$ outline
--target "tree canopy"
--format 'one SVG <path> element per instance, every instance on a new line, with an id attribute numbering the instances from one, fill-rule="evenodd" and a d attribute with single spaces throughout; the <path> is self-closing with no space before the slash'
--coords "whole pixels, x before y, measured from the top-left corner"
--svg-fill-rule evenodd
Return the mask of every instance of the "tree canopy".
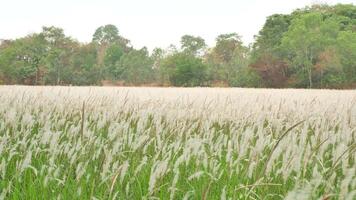
<path id="1" fill-rule="evenodd" d="M 13 40 L 8 40 L 0 42 L 0 84 L 61 85 L 99 85 L 107 83 L 125 85 L 205 86 L 264 87 L 336 88 L 356 88 L 356 6 L 349 4 L 340 4 L 333 6 L 319 4 L 293 11 L 289 14 L 274 14 L 268 17 L 263 27 L 255 37 L 255 42 L 248 46 L 244 45 L 238 33 L 227 33 L 217 36 L 214 46 L 209 47 L 201 36 L 182 35 L 179 47 L 172 45 L 165 49 L 156 48 L 150 53 L 146 47 L 137 50 L 131 46 L 130 41 L 121 35 L 119 29 L 114 25 L 110 24 L 98 27 L 94 32 L 91 43 L 81 43 L 65 34 L 62 28 L 50 26 L 44 27 L 40 33 L 30 34 L 24 37 Z"/>
<path id="2" fill-rule="evenodd" d="M 339 4 L 335 6 L 321 5 L 314 5 L 303 9 L 299 9 L 288 15 L 273 15 L 268 18 L 264 26 L 260 32 L 253 47 L 252 52 L 251 66 L 258 72 L 265 86 L 280 87 L 298 87 L 321 88 L 352 86 L 355 82 L 356 72 L 355 74 L 356 64 L 351 62 L 356 60 L 355 53 L 356 49 L 352 43 L 355 39 L 356 23 L 355 6 Z"/>

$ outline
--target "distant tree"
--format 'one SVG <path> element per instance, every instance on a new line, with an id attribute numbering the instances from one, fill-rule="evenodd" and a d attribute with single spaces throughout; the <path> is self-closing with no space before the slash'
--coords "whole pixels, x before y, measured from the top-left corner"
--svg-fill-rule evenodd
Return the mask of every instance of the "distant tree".
<path id="1" fill-rule="evenodd" d="M 153 66 L 152 67 L 154 71 L 155 75 L 155 82 L 161 84 L 159 85 L 163 85 L 168 82 L 166 78 L 165 80 L 165 75 L 161 69 L 162 69 L 161 64 L 164 59 L 166 55 L 166 51 L 160 48 L 156 48 L 152 51 L 151 56 L 150 56 L 153 62 Z"/>
<path id="2" fill-rule="evenodd" d="M 139 50 L 133 50 L 128 53 L 123 55 L 122 57 L 116 65 L 116 73 L 118 77 L 119 80 L 122 80 L 126 82 L 124 83 L 131 84 L 144 84 L 152 82 L 155 80 L 155 75 L 153 67 L 153 61 L 149 56 L 147 49 L 145 47 Z"/>
<path id="3" fill-rule="evenodd" d="M 47 72 L 45 78 L 46 83 L 58 85 L 63 84 L 70 84 L 70 78 L 71 74 L 70 67 L 70 58 L 74 50 L 79 44 L 71 38 L 64 35 L 63 29 L 51 26 L 52 27 L 44 27 L 40 34 L 44 39 L 47 43 L 46 44 L 46 56 L 45 60 L 47 68 Z"/>
<path id="4" fill-rule="evenodd" d="M 252 47 L 251 57 L 250 60 L 251 66 L 254 71 L 259 74 L 264 85 L 268 87 L 284 87 L 288 79 L 288 66 L 284 59 L 282 54 L 283 52 L 280 48 L 280 43 L 281 45 L 283 35 L 287 32 L 291 22 L 292 17 L 289 15 L 277 14 L 268 17 L 263 27 L 259 32 L 255 39 L 256 40 Z"/>
<path id="5" fill-rule="evenodd" d="M 351 64 L 346 64 L 350 58 L 346 55 L 353 55 L 342 50 L 348 48 L 346 44 L 339 40 L 346 32 L 356 32 L 356 18 L 355 16 L 356 6 L 352 5 L 343 5 L 339 4 L 335 6 L 321 5 L 314 5 L 302 9 L 298 9 L 288 15 L 273 15 L 268 18 L 264 26 L 257 37 L 252 50 L 250 66 L 259 74 L 264 85 L 268 87 L 334 87 L 352 82 L 349 74 L 353 75 Z M 348 40 L 353 41 L 349 37 Z M 343 44 L 346 48 L 342 48 Z"/>
<path id="6" fill-rule="evenodd" d="M 289 67 L 287 62 L 281 57 L 272 53 L 269 53 L 265 52 L 259 56 L 257 60 L 252 59 L 251 57 L 250 69 L 255 72 L 259 76 L 260 84 L 265 87 L 275 87 L 279 88 L 288 86 L 289 74 Z"/>
<path id="7" fill-rule="evenodd" d="M 43 74 L 45 69 L 43 67 L 43 61 L 45 54 L 46 49 L 45 42 L 41 36 L 37 34 L 33 34 L 28 36 L 24 38 L 18 39 L 14 41 L 9 44 L 1 51 L 0 56 L 0 69 L 1 73 L 5 78 L 5 83 L 35 84 L 40 84 L 42 79 Z"/>
<path id="8" fill-rule="evenodd" d="M 110 78 L 113 79 L 117 78 L 116 69 L 116 63 L 119 62 L 124 53 L 124 51 L 122 47 L 116 43 L 114 43 L 106 49 L 104 60 L 105 72 L 106 72 L 105 76 Z"/>
<path id="9" fill-rule="evenodd" d="M 132 49 L 129 47 L 130 41 L 127 39 L 121 36 L 120 36 L 118 28 L 115 25 L 109 24 L 108 25 L 102 26 L 96 29 L 95 34 L 94 32 L 92 41 L 100 46 L 107 47 L 115 43 L 122 47 L 122 49 L 126 52 Z"/>
<path id="10" fill-rule="evenodd" d="M 311 88 L 314 86 L 314 75 L 315 65 L 318 59 L 319 55 L 329 47 L 334 45 L 339 30 L 338 19 L 334 18 L 323 19 L 323 14 L 314 12 L 303 15 L 300 17 L 293 20 L 288 31 L 283 36 L 281 47 L 287 55 L 289 65 L 293 67 L 300 81 L 299 83 L 303 86 L 307 86 Z M 305 82 L 306 78 L 308 83 Z"/>
<path id="11" fill-rule="evenodd" d="M 343 73 L 342 66 L 341 66 L 339 54 L 335 48 L 336 47 L 330 47 L 319 53 L 317 60 L 314 66 L 314 71 L 315 75 L 314 76 L 315 82 L 319 83 L 319 87 L 321 88 L 326 87 L 331 87 L 339 85 L 343 83 L 345 78 L 345 74 Z"/>
<path id="12" fill-rule="evenodd" d="M 333 7 L 330 8 L 328 14 L 332 16 L 342 16 L 345 18 L 341 21 L 340 25 L 340 29 L 343 31 L 351 31 L 355 32 L 356 30 L 356 5 L 350 4 L 338 4 Z"/>
<path id="13" fill-rule="evenodd" d="M 204 39 L 200 37 L 197 37 L 189 35 L 183 35 L 181 39 L 181 47 L 183 51 L 184 52 L 196 56 L 200 55 L 206 46 L 207 46 Z"/>
<path id="14" fill-rule="evenodd" d="M 350 84 L 355 84 L 356 82 L 356 32 L 348 30 L 349 31 L 343 31 L 338 34 L 336 45 L 340 56 L 340 60 L 344 74 L 345 74 L 346 81 Z"/>
<path id="15" fill-rule="evenodd" d="M 178 50 L 176 46 L 172 44 L 170 44 L 164 51 L 166 55 L 172 55 L 178 53 Z"/>
<path id="16" fill-rule="evenodd" d="M 63 29 L 52 26 L 43 27 L 40 33 L 31 34 L 15 40 L 0 40 L 0 84 L 63 85 L 73 84 L 78 85 L 99 84 L 104 80 L 120 81 L 130 85 L 154 83 L 164 85 L 187 86 L 207 86 L 268 87 L 351 88 L 356 87 L 356 6 L 351 4 L 339 4 L 332 6 L 324 4 L 316 4 L 293 11 L 289 14 L 275 14 L 268 17 L 263 27 L 255 38 L 253 45 L 248 47 L 243 44 L 240 37 L 237 33 L 222 34 L 217 37 L 215 46 L 208 48 L 203 38 L 198 36 L 184 35 L 181 39 L 180 49 L 171 44 L 167 49 L 155 48 L 149 56 L 148 48 L 135 49 L 131 46 L 129 40 L 120 35 L 118 28 L 114 25 L 110 24 L 98 27 L 95 31 L 91 43 L 83 44 L 65 35 Z"/>
<path id="17" fill-rule="evenodd" d="M 91 43 L 89 44 L 77 46 L 74 50 L 73 54 L 70 57 L 71 76 L 70 83 L 76 85 L 88 85 L 99 84 L 101 78 L 99 73 L 100 69 L 96 64 L 97 52 L 94 44 Z"/>
<path id="18" fill-rule="evenodd" d="M 119 35 L 119 30 L 115 25 L 110 24 L 98 27 L 93 35 L 92 41 L 97 47 L 97 65 L 101 68 L 100 73 L 103 77 L 112 79 L 116 76 L 114 71 L 114 65 L 124 53 L 128 53 L 132 49 L 129 45 L 130 41 L 127 39 Z"/>
<path id="19" fill-rule="evenodd" d="M 115 25 L 109 24 L 108 25 L 102 26 L 96 29 L 95 34 L 94 32 L 93 38 L 92 40 L 100 45 L 106 45 L 114 43 L 119 39 L 119 33 L 118 29 Z"/>
<path id="20" fill-rule="evenodd" d="M 236 50 L 243 50 L 244 52 L 241 51 L 242 55 L 243 54 L 247 52 L 247 48 L 243 46 L 241 39 L 241 37 L 236 33 L 231 33 L 229 34 L 225 34 L 219 35 L 216 39 L 216 45 L 213 50 L 215 53 L 219 61 L 225 63 L 229 63 L 234 57 Z"/>
<path id="21" fill-rule="evenodd" d="M 249 60 L 249 49 L 243 45 L 240 36 L 236 33 L 230 33 L 228 34 L 223 34 L 218 36 L 216 40 L 216 46 L 211 49 L 206 55 L 205 63 L 207 63 L 209 72 L 210 78 L 213 82 L 225 82 L 231 86 L 257 86 L 257 81 L 252 80 L 257 78 L 252 70 L 248 68 Z"/>
<path id="22" fill-rule="evenodd" d="M 185 53 L 181 52 L 169 56 L 164 59 L 161 64 L 162 65 L 161 69 L 168 78 L 171 84 L 177 86 L 202 86 L 206 85 L 207 73 L 206 67 L 203 62 L 201 58 L 198 58 L 190 54 Z"/>

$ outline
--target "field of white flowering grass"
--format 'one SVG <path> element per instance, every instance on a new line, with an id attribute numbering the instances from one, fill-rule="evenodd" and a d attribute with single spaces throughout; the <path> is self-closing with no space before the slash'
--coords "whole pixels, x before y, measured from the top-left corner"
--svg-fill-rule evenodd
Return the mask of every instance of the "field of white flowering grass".
<path id="1" fill-rule="evenodd" d="M 46 87 L 0 86 L 0 199 L 220 199 L 325 199 L 356 199 L 356 91 L 314 90 L 243 89 L 187 88 L 124 88 L 102 87 Z"/>

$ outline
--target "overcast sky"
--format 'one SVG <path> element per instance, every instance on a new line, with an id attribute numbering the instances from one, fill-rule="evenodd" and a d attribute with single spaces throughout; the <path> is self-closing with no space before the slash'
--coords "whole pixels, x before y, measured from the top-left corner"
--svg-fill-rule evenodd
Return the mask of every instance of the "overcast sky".
<path id="1" fill-rule="evenodd" d="M 160 47 L 164 48 L 172 44 L 178 45 L 181 36 L 185 34 L 197 35 L 203 37 L 209 45 L 213 45 L 217 35 L 224 33 L 236 32 L 241 35 L 245 44 L 253 42 L 253 36 L 257 34 L 263 25 L 267 16 L 276 13 L 289 13 L 295 9 L 316 3 L 326 3 L 330 4 L 343 3 L 351 3 L 356 4 L 356 0 L 242 0 L 1 0 L 0 5 L 0 39 L 6 39 L 22 37 L 30 33 L 40 32 L 42 26 L 54 25 L 64 29 L 65 34 L 77 39 L 82 42 L 90 42 L 95 29 L 101 25 L 112 24 L 117 26 L 121 35 L 129 39 L 135 48 L 146 46 L 151 50 L 155 47 Z"/>

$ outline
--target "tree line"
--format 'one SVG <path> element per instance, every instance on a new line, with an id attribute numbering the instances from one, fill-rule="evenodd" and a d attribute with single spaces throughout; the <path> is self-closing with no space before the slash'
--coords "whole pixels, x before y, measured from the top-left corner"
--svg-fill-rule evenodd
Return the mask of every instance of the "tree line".
<path id="1" fill-rule="evenodd" d="M 129 40 L 120 35 L 118 28 L 110 24 L 97 28 L 90 43 L 81 43 L 70 37 L 66 36 L 61 28 L 55 27 L 44 27 L 40 33 L 31 34 L 15 40 L 3 40 L 0 44 L 0 84 L 59 85 L 100 85 L 105 84 L 174 86 L 221 86 L 244 87 L 273 87 L 282 88 L 286 87 L 309 88 L 356 88 L 356 6 L 349 4 L 339 4 L 334 6 L 324 5 L 315 5 L 296 10 L 290 14 L 275 14 L 268 17 L 263 27 L 255 38 L 255 42 L 249 46 L 245 46 L 237 33 L 222 34 L 217 37 L 215 46 L 209 48 L 202 37 L 187 35 L 182 36 L 179 47 L 172 45 L 165 49 L 155 48 L 150 54 L 146 48 L 136 49 L 131 46 Z"/>

